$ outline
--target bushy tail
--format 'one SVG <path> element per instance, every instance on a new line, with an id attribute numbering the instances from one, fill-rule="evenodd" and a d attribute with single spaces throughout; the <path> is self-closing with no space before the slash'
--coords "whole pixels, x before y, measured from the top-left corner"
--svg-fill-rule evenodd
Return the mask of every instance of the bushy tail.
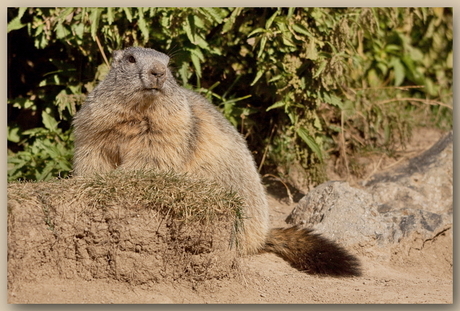
<path id="1" fill-rule="evenodd" d="M 263 252 L 273 252 L 290 263 L 293 267 L 311 274 L 327 275 L 340 277 L 355 276 L 361 275 L 360 264 L 357 258 L 350 254 L 343 248 L 337 244 L 317 234 L 313 234 L 311 230 L 295 226 L 287 228 L 275 228 L 270 230 Z"/>

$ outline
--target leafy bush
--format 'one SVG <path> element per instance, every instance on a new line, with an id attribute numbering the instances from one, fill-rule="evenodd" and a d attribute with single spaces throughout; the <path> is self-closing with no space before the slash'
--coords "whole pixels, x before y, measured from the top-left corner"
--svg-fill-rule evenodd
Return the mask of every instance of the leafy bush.
<path id="1" fill-rule="evenodd" d="M 48 179 L 59 174 L 64 176 L 70 173 L 72 152 L 71 119 L 86 95 L 106 73 L 112 51 L 132 45 L 140 45 L 157 49 L 172 56 L 172 67 L 178 79 L 185 87 L 195 89 L 213 102 L 247 139 L 261 170 L 265 172 L 273 171 L 287 178 L 293 171 L 300 171 L 306 185 L 325 181 L 325 159 L 334 155 L 347 167 L 347 158 L 362 152 L 391 152 L 408 141 L 414 126 L 436 126 L 447 129 L 452 127 L 452 46 L 453 38 L 452 9 L 448 8 L 15 8 L 8 9 L 9 68 L 8 72 L 9 88 L 8 101 L 9 179 Z"/>

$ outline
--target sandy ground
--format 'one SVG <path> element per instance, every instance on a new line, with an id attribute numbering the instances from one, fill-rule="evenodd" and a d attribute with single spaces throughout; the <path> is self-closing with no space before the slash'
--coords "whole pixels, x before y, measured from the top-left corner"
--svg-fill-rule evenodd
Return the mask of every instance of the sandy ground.
<path id="1" fill-rule="evenodd" d="M 383 260 L 381 256 L 371 250 L 353 250 L 363 263 L 363 276 L 348 278 L 338 278 L 311 276 L 296 270 L 280 258 L 271 254 L 261 254 L 242 259 L 241 264 L 241 276 L 229 279 L 214 280 L 201 284 L 192 284 L 184 282 L 153 284 L 136 286 L 107 279 L 88 281 L 76 279 L 44 279 L 23 284 L 19 290 L 8 292 L 8 303 L 59 304 L 155 304 L 159 303 L 174 304 L 350 304 L 449 304 L 453 302 L 453 269 L 441 258 L 436 259 L 437 255 L 452 249 L 452 239 L 448 235 L 439 237 L 421 252 L 406 253 Z M 270 197 L 270 214 L 273 226 L 285 226 L 284 220 L 295 204 L 290 205 Z M 8 306 L 13 310 L 24 309 L 28 306 Z"/>

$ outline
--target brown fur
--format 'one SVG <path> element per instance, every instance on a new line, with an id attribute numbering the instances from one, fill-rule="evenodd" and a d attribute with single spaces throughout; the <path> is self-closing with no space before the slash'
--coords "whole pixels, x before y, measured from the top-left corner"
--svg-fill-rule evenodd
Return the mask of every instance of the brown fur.
<path id="1" fill-rule="evenodd" d="M 76 141 L 74 161 L 74 174 L 78 176 L 108 172 L 115 169 L 122 170 L 142 170 L 173 171 L 211 180 L 237 192 L 244 202 L 244 228 L 239 237 L 242 253 L 253 254 L 264 250 L 273 251 L 282 257 L 290 260 L 298 254 L 310 258 L 317 258 L 310 251 L 318 249 L 314 245 L 325 240 L 302 230 L 292 229 L 281 231 L 269 231 L 268 207 L 265 191 L 263 187 L 252 156 L 247 147 L 245 140 L 214 106 L 201 96 L 178 85 L 168 68 L 169 56 L 151 49 L 137 48 L 130 48 L 114 52 L 112 67 L 107 76 L 88 97 L 86 103 L 74 118 L 75 137 Z M 301 243 L 305 242 L 305 251 L 289 253 L 286 257 L 281 249 L 292 247 L 286 243 L 289 238 L 296 247 L 301 247 Z M 340 261 L 347 256 L 331 256 Z M 276 240 L 282 239 L 286 232 L 285 240 L 280 245 Z M 341 262 L 332 264 L 340 270 Z M 302 264 L 299 268 L 311 271 Z M 327 263 L 327 258 L 318 258 L 323 261 Z M 305 264 L 309 260 L 301 259 Z M 339 253 L 343 253 L 342 249 L 338 248 Z"/>
<path id="2" fill-rule="evenodd" d="M 266 244 L 264 248 L 264 252 L 273 252 L 287 261 L 294 267 L 302 271 L 312 274 L 339 276 L 360 276 L 360 268 L 359 261 L 340 246 L 333 242 L 317 234 L 313 234 L 311 229 L 300 228 L 295 226 L 288 228 L 279 228 L 271 229 L 267 237 Z"/>

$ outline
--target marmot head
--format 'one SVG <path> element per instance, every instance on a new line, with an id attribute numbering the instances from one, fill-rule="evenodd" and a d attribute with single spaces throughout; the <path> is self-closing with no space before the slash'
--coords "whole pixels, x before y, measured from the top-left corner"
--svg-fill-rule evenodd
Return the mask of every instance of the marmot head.
<path id="1" fill-rule="evenodd" d="M 113 58 L 109 75 L 116 80 L 116 86 L 121 86 L 124 90 L 132 93 L 137 92 L 141 92 L 145 95 L 156 95 L 164 89 L 166 81 L 175 83 L 174 79 L 168 67 L 170 58 L 165 54 L 152 49 L 137 47 L 130 47 L 126 49 L 114 51 Z"/>

